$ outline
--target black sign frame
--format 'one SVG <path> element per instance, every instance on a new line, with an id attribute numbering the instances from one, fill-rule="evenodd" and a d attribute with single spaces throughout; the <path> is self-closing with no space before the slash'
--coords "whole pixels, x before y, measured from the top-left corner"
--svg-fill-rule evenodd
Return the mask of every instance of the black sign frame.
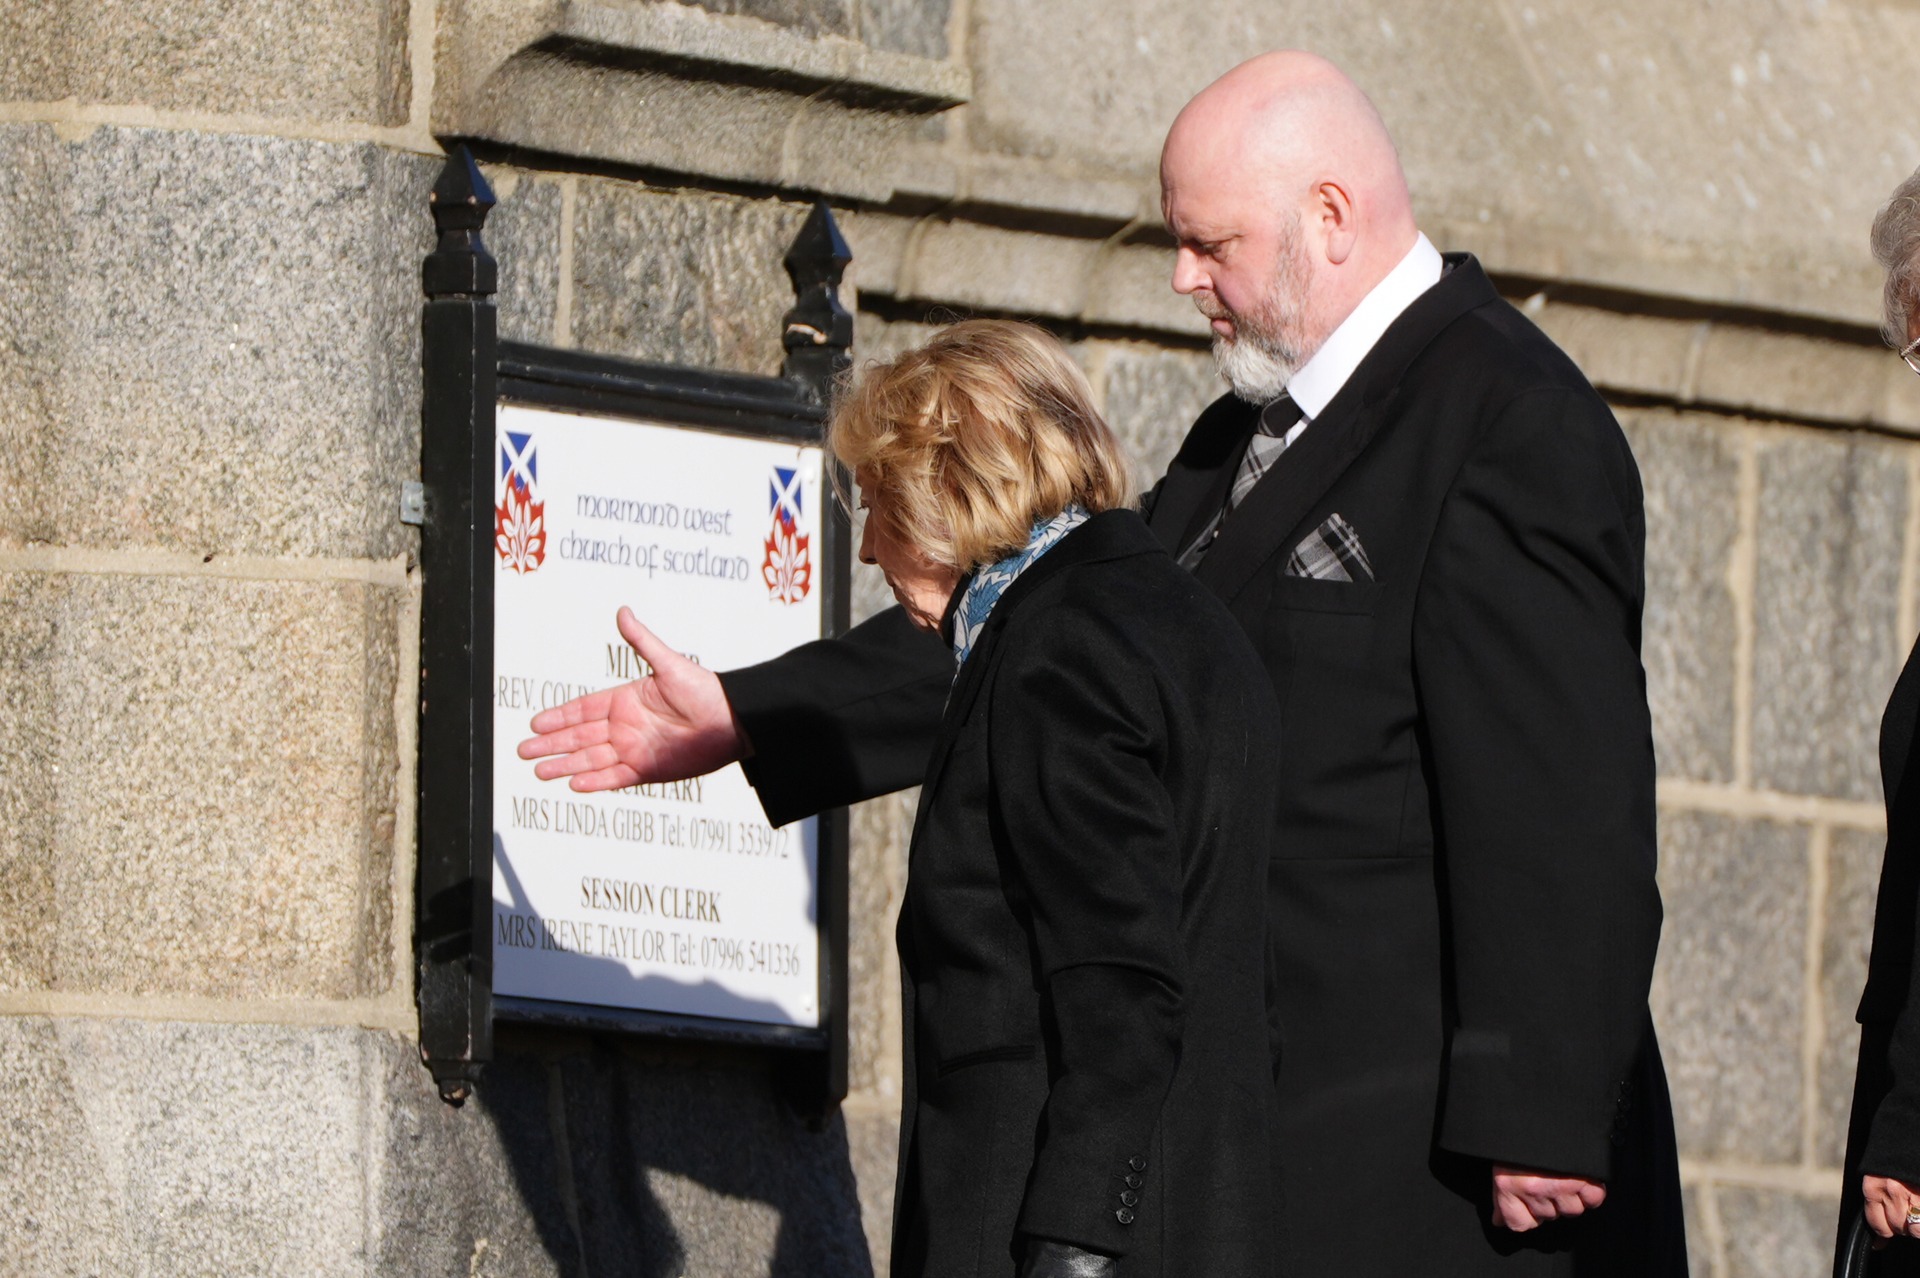
<path id="1" fill-rule="evenodd" d="M 493 195 L 468 150 L 453 149 L 430 199 L 440 242 L 423 265 L 423 529 L 416 947 L 422 1058 L 447 1101 L 460 1104 L 491 1055 L 494 1021 L 771 1048 L 784 1094 L 804 1111 L 824 1115 L 847 1091 L 848 814 L 843 808 L 820 814 L 816 847 L 819 1027 L 794 1027 L 494 994 L 492 989 L 493 483 L 496 409 L 503 402 L 766 439 L 821 444 L 833 381 L 849 365 L 853 319 L 838 300 L 837 287 L 851 256 L 826 203 L 817 202 L 784 262 L 797 298 L 783 322 L 784 367 L 777 377 L 646 362 L 498 339 L 494 299 L 498 268 L 481 239 Z M 850 621 L 851 534 L 846 511 L 835 501 L 822 509 L 821 632 L 843 634 Z"/>

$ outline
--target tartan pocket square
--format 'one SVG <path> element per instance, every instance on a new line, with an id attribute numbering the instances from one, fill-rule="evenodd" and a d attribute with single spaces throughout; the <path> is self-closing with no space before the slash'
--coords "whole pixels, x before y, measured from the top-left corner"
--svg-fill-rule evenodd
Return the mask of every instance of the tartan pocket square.
<path id="1" fill-rule="evenodd" d="M 1372 581 L 1375 576 L 1357 531 L 1336 512 L 1297 545 L 1286 564 L 1285 575 L 1337 582 Z"/>

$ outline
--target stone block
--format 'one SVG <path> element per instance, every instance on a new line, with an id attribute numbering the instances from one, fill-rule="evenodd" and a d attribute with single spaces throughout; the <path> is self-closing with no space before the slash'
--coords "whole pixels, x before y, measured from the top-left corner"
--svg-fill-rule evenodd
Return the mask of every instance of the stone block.
<path id="1" fill-rule="evenodd" d="M 123 0 L 107 6 L 79 0 L 0 0 L 0 28 L 10 35 L 0 47 L 0 99 L 138 104 L 165 110 L 232 113 L 381 125 L 405 124 L 411 90 L 408 0 L 336 0 L 320 5 L 289 0 L 216 0 L 191 4 L 173 0 Z"/>
<path id="2" fill-rule="evenodd" d="M 1867 263 L 1860 249 L 1874 208 L 1920 160 L 1914 138 L 1893 139 L 1879 105 L 1908 81 L 1920 40 L 1909 24 L 1885 24 L 1872 11 L 1844 6 L 1768 5 L 1766 21 L 1727 23 L 1706 7 L 1678 11 L 1655 0 L 1631 0 L 1604 7 L 1533 5 L 1507 26 L 1512 46 L 1506 55 L 1536 70 L 1538 88 L 1504 87 L 1519 110 L 1534 115 L 1556 163 L 1565 165 L 1579 186 L 1563 185 L 1554 194 L 1571 202 L 1582 186 L 1595 215 L 1625 240 L 1637 240 L 1650 275 L 1689 256 L 1714 263 L 1723 297 L 1753 300 L 1797 276 L 1808 286 L 1829 285 Z"/>
<path id="3" fill-rule="evenodd" d="M 718 14 L 745 16 L 787 27 L 807 36 L 830 35 L 849 36 L 854 34 L 853 0 L 689 0 L 696 7 Z"/>
<path id="4" fill-rule="evenodd" d="M 23 646 L 10 650 L 1 699 L 25 712 L 6 729 L 22 741 L 4 791 L 8 817 L 36 808 L 9 833 L 5 856 L 30 870 L 6 890 L 4 989 L 223 997 L 354 997 L 382 992 L 391 986 L 391 873 L 397 774 L 394 704 L 401 601 L 397 590 L 350 582 L 289 583 L 202 578 L 0 575 L 0 597 Z"/>
<path id="5" fill-rule="evenodd" d="M 380 1072 L 373 1155 L 381 1170 L 368 1228 L 377 1238 L 368 1272 L 377 1274 L 497 1275 L 501 1278 L 572 1278 L 587 1271 L 565 1188 L 571 1172 L 552 1122 L 553 1079 L 549 1064 L 517 1043 L 510 1026 L 497 1032 L 497 1054 L 464 1107 L 453 1108 L 441 1100 L 413 1045 L 384 1035 L 375 1040 Z"/>
<path id="6" fill-rule="evenodd" d="M 366 1032 L 344 1029 L 0 1017 L 0 1094 L 5 1096 L 6 1121 L 0 1123 L 0 1174 L 11 1208 L 0 1216 L 0 1245 L 11 1271 L 50 1278 L 108 1273 L 207 1275 L 364 1275 L 367 1270 L 369 1164 L 364 1116 L 373 1080 Z"/>
<path id="7" fill-rule="evenodd" d="M 875 47 L 930 59 L 945 59 L 949 54 L 948 26 L 952 0 L 854 0 L 857 31 L 862 41 Z"/>
<path id="8" fill-rule="evenodd" d="M 1757 786 L 1792 793 L 1879 802 L 1876 737 L 1882 711 L 1909 645 L 1897 631 L 1901 565 L 1909 500 L 1905 448 L 1857 437 L 1782 430 L 1764 435 L 1761 448 L 1757 567 L 1754 604 L 1753 773 Z"/>
<path id="9" fill-rule="evenodd" d="M 1843 1163 L 1860 1036 L 1855 1014 L 1865 982 L 1873 918 L 1886 837 L 1876 832 L 1837 829 L 1832 833 L 1827 862 L 1827 894 L 1823 904 L 1823 930 L 1819 974 L 1823 1027 L 1818 1062 L 1817 1110 L 1813 1161 L 1822 1167 L 1840 1167 Z"/>
<path id="10" fill-rule="evenodd" d="M 843 292 L 843 300 L 850 307 L 856 306 L 851 294 L 896 297 L 899 291 L 899 269 L 913 238 L 917 219 L 850 209 L 843 213 L 836 212 L 836 219 L 852 251 L 853 259 L 844 278 L 852 293 Z M 885 324 L 881 320 L 863 311 L 856 310 L 856 359 L 869 340 L 868 326 Z"/>
<path id="11" fill-rule="evenodd" d="M 606 180 L 582 179 L 579 189 L 574 247 L 574 343 L 582 348 L 645 360 L 713 366 L 766 375 L 777 374 L 782 360 L 782 317 L 794 300 L 782 261 L 808 211 L 806 206 L 716 195 L 664 192 Z"/>
<path id="12" fill-rule="evenodd" d="M 50 987 L 54 971 L 52 938 L 60 911 L 54 856 L 62 780 L 50 757 L 52 737 L 59 719 L 58 646 L 62 638 L 60 621 L 62 582 L 40 574 L 0 574 L 0 758 L 8 762 L 0 771 L 0 989 L 41 989 Z"/>
<path id="13" fill-rule="evenodd" d="M 433 243 L 425 201 L 435 165 L 376 147 L 175 131 L 100 129 L 78 142 L 58 142 L 40 125 L 0 128 L 13 150 L 34 153 L 42 180 L 0 188 L 0 228 L 46 231 L 33 248 L 40 276 L 8 326 L 25 332 L 29 358 L 0 372 L 0 400 L 27 404 L 31 416 L 0 420 L 0 455 L 19 448 L 40 467 L 37 499 L 0 512 L 0 543 L 39 539 L 67 545 L 269 555 L 393 556 L 414 543 L 396 517 L 399 484 L 418 472 L 420 259 Z"/>
<path id="14" fill-rule="evenodd" d="M 1725 1241 L 1726 1278 L 1801 1278 L 1828 1273 L 1832 1270 L 1838 1203 L 1837 1185 L 1833 1196 L 1806 1196 L 1774 1190 L 1721 1185 L 1714 1188 Z"/>
<path id="15" fill-rule="evenodd" d="M 1660 819 L 1661 882 L 1666 921 L 1651 996 L 1673 1097 L 1679 1149 L 1683 1157 L 1783 1163 L 1797 1162 L 1801 1155 L 1802 1035 L 1809 831 L 1801 826 L 1692 813 L 1663 812 Z"/>
<path id="16" fill-rule="evenodd" d="M 1174 254 L 1155 243 L 1117 245 L 1100 253 L 1087 288 L 1087 301 L 1080 319 L 1091 325 L 1120 327 L 1170 333 L 1191 341 L 1210 342 L 1209 323 L 1189 299 L 1170 288 Z"/>
<path id="17" fill-rule="evenodd" d="M 36 1017 L 0 1017 L 0 1190 L 9 1208 L 0 1214 L 0 1248 L 7 1273 L 40 1278 L 62 1278 L 135 1272 L 133 1240 L 129 1237 L 124 1163 L 117 1152 L 100 1149 L 81 1103 L 80 1087 L 64 1055 L 61 1031 L 52 1021 Z M 109 1163 L 120 1175 L 118 1184 L 109 1178 Z"/>
<path id="18" fill-rule="evenodd" d="M 1771 332 L 1756 326 L 1716 324 L 1705 330 L 1692 394 L 1701 402 L 1720 405 L 1761 417 L 1776 415 L 1863 425 L 1875 421 L 1882 402 L 1888 351 L 1878 343 L 1839 341 L 1790 332 Z"/>
<path id="19" fill-rule="evenodd" d="M 862 1218 L 875 1274 L 889 1273 L 893 1209 L 898 1162 L 900 1121 L 897 1102 L 874 1102 L 862 1097 L 852 1097 L 844 1108 L 850 1156 L 858 1188 Z"/>
<path id="20" fill-rule="evenodd" d="M 961 317 L 956 313 L 931 313 L 918 320 L 884 320 L 865 310 L 855 314 L 855 340 L 853 351 L 856 377 L 860 376 L 868 364 L 888 362 L 909 350 L 919 347 L 935 335 L 944 322 Z M 860 263 L 859 251 L 856 247 L 856 264 Z"/>
<path id="21" fill-rule="evenodd" d="M 1691 398 L 1693 352 L 1706 327 L 1696 322 L 1639 314 L 1629 314 L 1548 300 L 1546 293 L 1532 298 L 1511 299 L 1574 360 L 1589 380 L 1602 390 L 1654 395 L 1686 401 Z"/>
<path id="22" fill-rule="evenodd" d="M 0 488 L 8 497 L 0 506 L 0 543 L 11 540 L 51 540 L 55 531 L 47 493 L 53 440 L 39 425 L 53 416 L 58 347 L 54 322 L 62 275 L 59 246 L 65 230 L 55 201 L 58 160 L 52 131 L 44 128 L 0 128 L 0 296 L 6 299 L 0 317 Z"/>
<path id="23" fill-rule="evenodd" d="M 896 273 L 894 295 L 904 300 L 929 301 L 960 307 L 1060 319 L 1078 319 L 1086 309 L 1089 282 L 1102 261 L 1102 242 L 1007 229 L 970 222 L 930 220 L 908 244 L 909 252 Z"/>
<path id="24" fill-rule="evenodd" d="M 1683 1186 L 1682 1193 L 1684 1223 L 1687 1241 L 1689 1272 L 1692 1278 L 1715 1278 L 1716 1272 L 1713 1263 L 1711 1236 L 1705 1217 L 1707 1200 L 1715 1191 L 1711 1185 Z"/>
<path id="25" fill-rule="evenodd" d="M 1622 423 L 1640 468 L 1646 511 L 1646 602 L 1642 622 L 1642 659 L 1646 670 L 1658 769 L 1662 776 L 1726 783 L 1733 779 L 1736 623 L 1730 577 L 1738 528 L 1739 431 L 1715 419 L 1648 410 L 1622 413 Z"/>
<path id="26" fill-rule="evenodd" d="M 1200 411 L 1227 390 L 1209 353 L 1160 348 L 1144 344 L 1100 344 L 1094 365 L 1102 374 L 1101 396 L 1106 420 L 1126 446 L 1134 464 L 1136 481 L 1144 491 L 1157 482 Z"/>
<path id="27" fill-rule="evenodd" d="M 1916 394 L 1911 371 L 1901 362 L 1887 358 L 1890 351 L 1883 353 L 1875 376 L 1882 389 L 1871 418 L 1875 422 L 1908 435 L 1920 435 L 1920 395 Z"/>
<path id="28" fill-rule="evenodd" d="M 848 214 L 842 223 L 856 257 L 851 274 L 863 296 L 886 297 L 932 309 L 1021 314 L 1097 327 L 1171 333 L 1198 343 L 1208 340 L 1207 323 L 1190 301 L 1170 289 L 1172 253 L 1160 244 L 1065 236 L 997 224 L 934 217 L 912 218 L 869 212 Z M 1112 207 L 1119 185 L 1107 181 L 1090 192 L 1087 183 L 1061 178 L 1039 162 L 980 166 L 966 174 L 967 200 L 976 208 L 998 209 L 987 216 L 995 223 L 1065 222 L 1083 229 L 1102 225 L 1117 232 L 1127 219 Z"/>
<path id="29" fill-rule="evenodd" d="M 555 345 L 560 273 L 563 258 L 562 223 L 563 190 L 560 182 L 504 167 L 483 166 L 499 202 L 489 216 L 483 237 L 499 266 L 498 329 L 501 339 Z"/>

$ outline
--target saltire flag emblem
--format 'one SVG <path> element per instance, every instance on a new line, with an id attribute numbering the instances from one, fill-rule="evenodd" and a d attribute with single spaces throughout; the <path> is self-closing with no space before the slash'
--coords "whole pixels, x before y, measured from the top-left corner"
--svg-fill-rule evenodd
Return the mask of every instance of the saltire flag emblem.
<path id="1" fill-rule="evenodd" d="M 797 531 L 802 512 L 801 471 L 796 468 L 773 467 L 769 479 L 770 532 L 765 543 L 766 555 L 762 571 L 772 599 L 787 604 L 799 603 L 807 597 L 811 583 L 810 537 Z"/>
<path id="2" fill-rule="evenodd" d="M 501 561 L 516 572 L 528 573 L 537 569 L 545 559 L 544 501 L 538 500 L 537 455 L 532 434 L 507 431 L 501 437 L 499 473 L 496 494 L 495 545 Z"/>

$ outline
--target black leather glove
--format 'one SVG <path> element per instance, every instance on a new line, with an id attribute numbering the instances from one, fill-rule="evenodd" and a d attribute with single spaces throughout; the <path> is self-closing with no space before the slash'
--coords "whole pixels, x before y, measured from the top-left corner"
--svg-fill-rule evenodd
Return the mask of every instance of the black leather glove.
<path id="1" fill-rule="evenodd" d="M 1118 1272 L 1116 1258 L 1087 1251 L 1071 1245 L 1044 1239 L 1028 1239 L 1019 1278 L 1115 1278 Z"/>

